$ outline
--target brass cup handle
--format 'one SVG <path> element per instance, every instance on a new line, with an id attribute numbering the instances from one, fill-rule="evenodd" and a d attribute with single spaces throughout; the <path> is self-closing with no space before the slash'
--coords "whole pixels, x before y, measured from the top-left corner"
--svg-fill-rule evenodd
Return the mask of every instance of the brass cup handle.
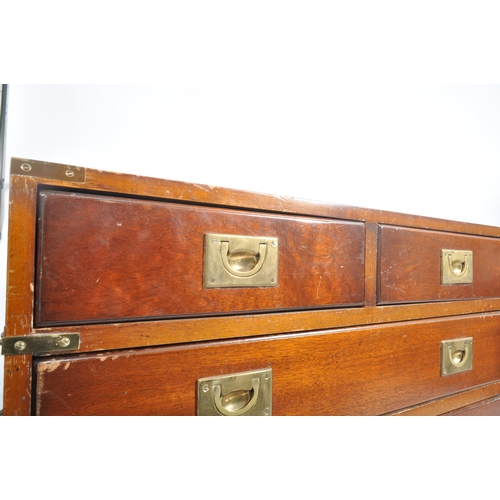
<path id="1" fill-rule="evenodd" d="M 221 385 L 216 385 L 213 387 L 214 395 L 214 402 L 217 409 L 222 415 L 231 416 L 237 416 L 245 414 L 254 407 L 258 399 L 260 384 L 260 378 L 252 378 L 252 389 L 248 391 L 246 390 L 236 390 L 222 396 L 221 391 Z"/>
<path id="2" fill-rule="evenodd" d="M 464 349 L 457 349 L 453 350 L 453 349 L 450 345 L 448 352 L 449 359 L 453 366 L 458 368 L 464 365 L 469 358 L 470 348 L 468 343 L 464 343 Z"/>
<path id="3" fill-rule="evenodd" d="M 249 277 L 258 273 L 261 269 L 264 263 L 266 257 L 267 243 L 260 243 L 258 254 L 248 250 L 238 250 L 232 253 L 229 252 L 229 242 L 225 241 L 222 241 L 220 246 L 222 262 L 226 270 L 231 274 L 238 277 Z"/>
<path id="4" fill-rule="evenodd" d="M 452 275 L 458 278 L 466 274 L 468 270 L 470 263 L 470 257 L 468 254 L 464 254 L 463 257 L 464 258 L 450 255 L 452 254 L 448 254 L 448 264 L 450 271 Z"/>

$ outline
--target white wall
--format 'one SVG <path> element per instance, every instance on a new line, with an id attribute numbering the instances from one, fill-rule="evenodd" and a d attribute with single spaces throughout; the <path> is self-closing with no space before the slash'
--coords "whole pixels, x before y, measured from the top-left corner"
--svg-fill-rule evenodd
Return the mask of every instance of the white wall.
<path id="1" fill-rule="evenodd" d="M 497 194 L 500 178 L 500 85 L 414 86 L 367 85 L 354 86 L 267 86 L 238 85 L 190 86 L 10 85 L 9 92 L 6 157 L 9 163 L 12 156 L 235 188 L 500 226 L 500 200 Z M 4 321 L 5 303 L 6 236 L 0 241 L 0 321 Z"/>

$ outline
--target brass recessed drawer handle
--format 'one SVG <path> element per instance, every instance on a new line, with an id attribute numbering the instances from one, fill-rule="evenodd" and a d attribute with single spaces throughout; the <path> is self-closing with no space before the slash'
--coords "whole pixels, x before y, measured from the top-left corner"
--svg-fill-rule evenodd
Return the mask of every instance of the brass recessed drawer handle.
<path id="1" fill-rule="evenodd" d="M 228 241 L 222 241 L 220 245 L 222 262 L 226 270 L 233 275 L 240 277 L 249 277 L 259 272 L 265 262 L 267 245 L 266 243 L 261 243 L 259 246 L 259 252 L 255 253 L 250 250 L 239 250 L 233 253 L 230 253 Z"/>
<path id="2" fill-rule="evenodd" d="M 456 350 L 448 349 L 448 353 L 449 359 L 451 364 L 458 368 L 464 365 L 465 363 L 468 358 L 469 353 L 469 349 L 467 347 L 464 349 L 458 349 Z"/>
<path id="3" fill-rule="evenodd" d="M 449 284 L 472 283 L 473 279 L 473 252 L 468 250 L 455 250 L 443 249 L 441 252 L 441 280 L 442 284 Z"/>
<path id="4" fill-rule="evenodd" d="M 203 284 L 205 288 L 248 287 L 275 287 L 278 283 L 278 238 L 265 236 L 259 237 L 206 233 L 204 243 L 204 255 Z"/>
<path id="5" fill-rule="evenodd" d="M 458 277 L 462 277 L 467 271 L 470 265 L 470 255 L 466 254 L 461 255 L 454 258 L 452 254 L 448 254 L 448 264 L 450 271 L 454 276 Z"/>
<path id="6" fill-rule="evenodd" d="M 451 340 L 441 342 L 441 375 L 444 376 L 471 370 L 472 369 L 473 355 L 473 338 L 471 337 Z"/>
<path id="7" fill-rule="evenodd" d="M 222 415 L 231 416 L 237 416 L 245 414 L 254 407 L 258 399 L 259 394 L 260 382 L 259 378 L 254 378 L 252 381 L 252 390 L 236 390 L 222 396 L 221 391 L 221 385 L 214 385 L 214 402 L 217 409 Z"/>
<path id="8" fill-rule="evenodd" d="M 268 416 L 272 414 L 272 368 L 265 368 L 251 371 L 198 379 L 197 384 L 197 415 L 204 416 Z"/>

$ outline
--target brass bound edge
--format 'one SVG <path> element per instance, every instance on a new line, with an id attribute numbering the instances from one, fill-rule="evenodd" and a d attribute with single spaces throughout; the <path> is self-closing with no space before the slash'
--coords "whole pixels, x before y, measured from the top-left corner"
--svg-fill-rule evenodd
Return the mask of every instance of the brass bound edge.
<path id="1" fill-rule="evenodd" d="M 11 162 L 11 175 L 20 175 L 55 180 L 81 183 L 85 182 L 86 174 L 86 169 L 82 167 L 78 167 L 60 164 L 43 162 L 39 161 L 25 159 L 13 158 Z"/>
<path id="2" fill-rule="evenodd" d="M 4 337 L 1 339 L 2 349 L 1 354 L 7 356 L 14 355 L 37 354 L 59 352 L 74 351 L 80 348 L 80 333 L 61 333 L 59 334 L 38 334 L 23 336 Z"/>

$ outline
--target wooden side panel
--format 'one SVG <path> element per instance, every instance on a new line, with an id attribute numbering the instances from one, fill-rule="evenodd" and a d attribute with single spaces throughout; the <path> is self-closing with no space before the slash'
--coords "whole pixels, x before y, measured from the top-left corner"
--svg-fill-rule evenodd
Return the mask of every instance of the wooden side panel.
<path id="1" fill-rule="evenodd" d="M 196 381 L 201 378 L 271 367 L 273 371 L 273 415 L 375 415 L 388 413 L 500 379 L 500 335 L 500 314 L 491 314 L 432 321 L 423 321 L 296 335 L 285 335 L 249 340 L 202 343 L 194 345 L 57 357 L 38 360 L 36 364 L 36 395 L 37 415 L 194 415 L 196 411 Z M 471 335 L 474 340 L 474 366 L 472 370 L 444 377 L 440 376 L 440 341 Z"/>
<path id="2" fill-rule="evenodd" d="M 33 326 L 33 304 L 35 273 L 35 262 L 34 258 L 35 250 L 37 184 L 32 178 L 12 176 L 10 182 L 9 233 L 7 267 L 6 322 L 5 335 L 9 337 L 26 335 L 30 333 Z M 5 356 L 4 361 L 4 416 L 29 415 L 31 406 L 31 385 L 32 368 L 30 354 L 21 356 Z"/>
<path id="3" fill-rule="evenodd" d="M 379 304 L 452 300 L 500 296 L 500 239 L 474 236 L 382 225 L 380 229 L 379 266 Z M 441 249 L 473 250 L 473 283 L 467 284 L 441 285 Z"/>
<path id="4" fill-rule="evenodd" d="M 292 217 L 114 197 L 47 191 L 40 195 L 39 251 L 36 290 L 36 326 L 101 322 L 242 312 L 327 307 L 345 305 L 362 305 L 364 298 L 364 224 L 302 217 Z M 277 237 L 279 241 L 279 255 L 278 286 L 265 288 L 243 288 L 203 289 L 204 233 Z"/>

